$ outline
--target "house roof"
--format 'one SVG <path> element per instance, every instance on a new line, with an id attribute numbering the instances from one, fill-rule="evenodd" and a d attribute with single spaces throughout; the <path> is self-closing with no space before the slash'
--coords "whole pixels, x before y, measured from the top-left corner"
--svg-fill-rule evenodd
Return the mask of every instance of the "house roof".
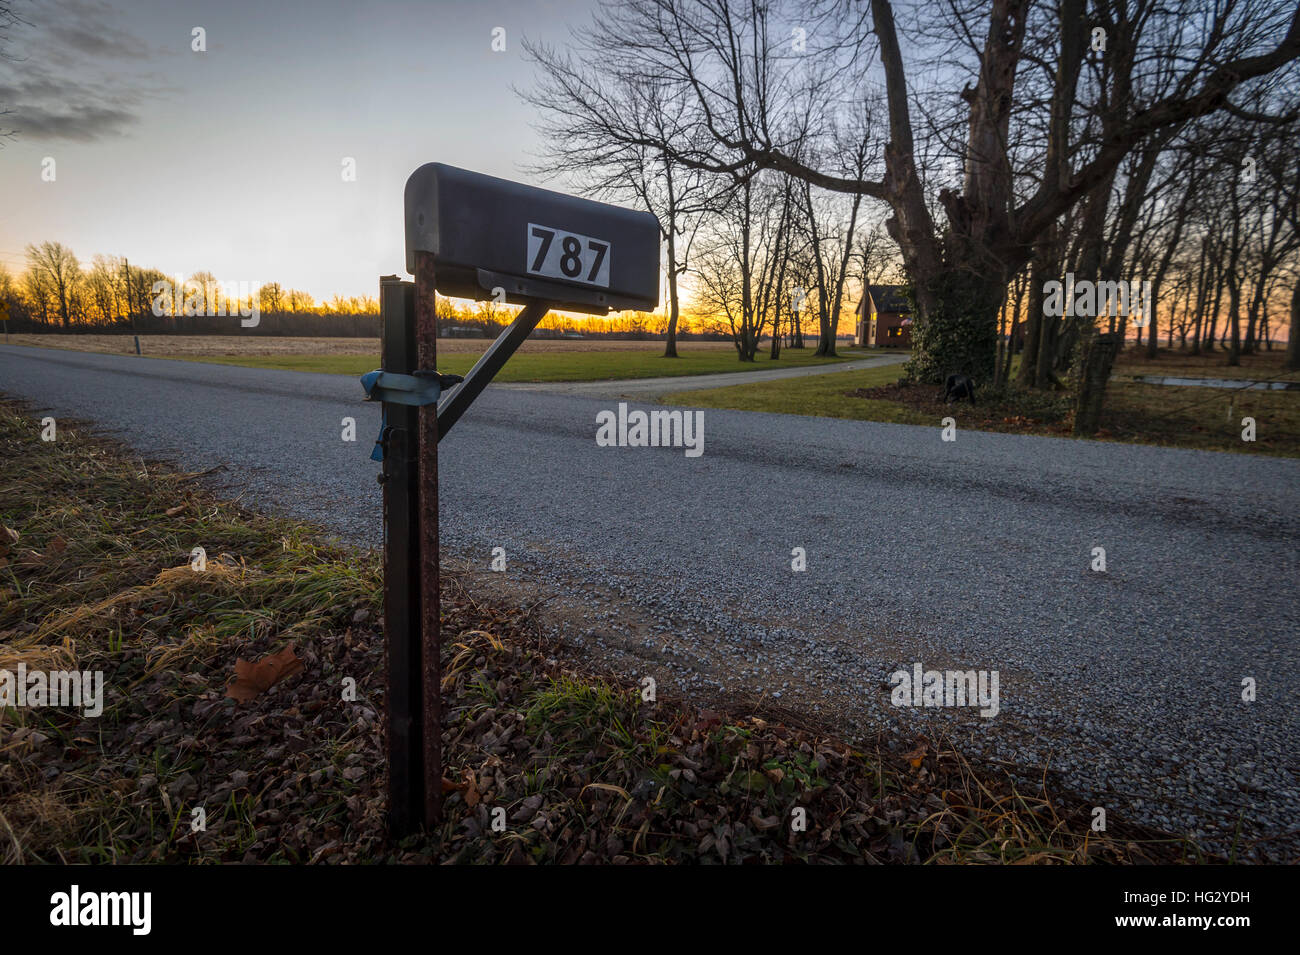
<path id="1" fill-rule="evenodd" d="M 898 285 L 875 285 L 867 287 L 866 291 L 875 306 L 875 311 L 882 313 L 907 313 L 911 312 L 911 306 L 904 296 L 904 286 Z M 864 296 L 862 305 L 865 305 L 866 297 Z"/>

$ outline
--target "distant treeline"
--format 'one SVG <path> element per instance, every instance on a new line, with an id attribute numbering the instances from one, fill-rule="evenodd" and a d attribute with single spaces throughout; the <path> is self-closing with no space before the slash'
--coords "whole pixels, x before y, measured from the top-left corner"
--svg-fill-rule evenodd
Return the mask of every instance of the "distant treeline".
<path id="1" fill-rule="evenodd" d="M 211 272 L 193 272 L 187 278 L 133 265 L 123 257 L 96 255 L 88 268 L 62 243 L 48 242 L 26 246 L 27 266 L 17 278 L 0 266 L 0 318 L 6 318 L 10 333 L 242 335 L 312 337 L 379 337 L 380 331 L 378 300 L 373 296 L 335 297 L 320 304 L 308 293 L 271 282 L 260 285 L 219 281 Z M 575 337 L 605 339 L 662 340 L 667 332 L 666 316 L 639 312 L 625 312 L 606 317 L 576 316 L 550 313 L 534 334 L 546 338 Z M 442 336 L 495 338 L 513 318 L 516 309 L 491 302 L 467 302 L 440 298 L 437 307 Z M 684 339 L 719 340 L 730 338 L 719 323 L 700 322 L 700 331 L 681 333 Z"/>
<path id="2" fill-rule="evenodd" d="M 272 282 L 266 284 L 223 282 L 210 272 L 198 271 L 187 276 L 169 275 L 155 268 L 141 268 L 118 256 L 96 255 L 87 267 L 68 248 L 57 241 L 26 246 L 27 266 L 17 278 L 0 266 L 0 317 L 6 318 L 10 332 L 190 334 L 213 335 L 234 334 L 373 337 L 378 334 L 378 305 L 375 297 L 336 297 L 318 304 L 310 294 Z"/>
<path id="3" fill-rule="evenodd" d="M 160 335 L 327 337 L 380 337 L 380 321 L 378 315 L 260 313 L 255 326 L 243 327 L 238 313 L 232 316 L 157 316 L 149 314 L 120 318 L 108 323 L 75 323 L 66 328 L 59 325 L 34 321 L 23 315 L 9 320 L 9 330 L 14 333 Z"/>
<path id="4" fill-rule="evenodd" d="M 239 316 L 217 317 L 202 316 L 178 317 L 147 315 L 106 324 L 76 323 L 65 329 L 58 325 L 35 322 L 22 315 L 9 321 L 9 331 L 14 333 L 57 334 L 110 334 L 296 337 L 378 338 L 381 334 L 380 318 L 372 315 L 353 315 L 274 313 L 260 315 L 256 327 L 242 327 Z M 531 337 L 543 339 L 621 340 L 665 340 L 664 330 L 609 328 L 579 330 L 558 325 L 536 328 Z M 439 337 L 495 339 L 509 322 L 465 316 L 452 306 L 445 311 L 439 304 Z M 678 341 L 728 341 L 731 337 L 718 329 L 706 332 L 678 332 Z"/>

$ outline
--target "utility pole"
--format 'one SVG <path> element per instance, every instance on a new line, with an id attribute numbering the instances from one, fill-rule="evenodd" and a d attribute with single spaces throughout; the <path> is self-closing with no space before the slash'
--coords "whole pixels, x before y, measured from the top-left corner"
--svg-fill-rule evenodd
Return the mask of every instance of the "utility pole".
<path id="1" fill-rule="evenodd" d="M 133 334 L 135 351 L 137 355 L 141 355 L 139 339 L 136 327 L 135 316 L 135 312 L 132 301 L 132 287 L 129 268 L 129 259 L 124 258 L 124 268 L 126 280 L 126 306 L 131 318 L 131 325 Z"/>

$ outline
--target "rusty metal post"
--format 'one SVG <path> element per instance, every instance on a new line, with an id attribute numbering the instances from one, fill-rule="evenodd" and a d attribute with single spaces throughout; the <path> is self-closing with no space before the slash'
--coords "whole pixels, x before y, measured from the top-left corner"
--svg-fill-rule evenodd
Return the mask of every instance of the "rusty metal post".
<path id="1" fill-rule="evenodd" d="M 387 401 L 384 405 L 384 430 L 380 437 L 384 452 L 382 477 L 384 518 L 384 620 L 387 674 L 387 727 L 390 831 L 399 838 L 418 830 L 423 821 L 425 776 L 423 743 L 421 633 L 417 448 L 418 408 Z M 409 376 L 416 368 L 414 285 L 393 275 L 381 278 L 382 366 L 386 372 Z"/>
<path id="2" fill-rule="evenodd" d="M 418 408 L 418 451 L 420 594 L 422 625 L 422 661 L 424 780 L 424 819 L 430 829 L 440 822 L 442 805 L 442 767 L 440 713 L 440 597 L 437 458 L 439 431 L 436 403 Z M 430 252 L 416 251 L 415 256 L 415 331 L 419 370 L 436 370 L 437 330 L 434 257 Z"/>

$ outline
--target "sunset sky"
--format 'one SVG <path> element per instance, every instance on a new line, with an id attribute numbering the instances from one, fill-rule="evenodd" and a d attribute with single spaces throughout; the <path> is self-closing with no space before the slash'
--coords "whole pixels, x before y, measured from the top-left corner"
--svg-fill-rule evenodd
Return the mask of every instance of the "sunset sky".
<path id="1" fill-rule="evenodd" d="M 28 23 L 15 29 L 0 64 L 0 127 L 18 131 L 0 147 L 0 263 L 17 273 L 26 243 L 55 239 L 86 260 L 96 253 L 117 254 L 170 274 L 206 269 L 225 281 L 274 281 L 324 297 L 377 294 L 377 275 L 403 271 L 402 191 L 407 175 L 423 162 L 441 161 L 512 179 L 534 181 L 521 168 L 537 156 L 531 113 L 511 88 L 530 86 L 534 74 L 520 39 L 563 41 L 570 27 L 587 22 L 594 0 L 434 0 L 398 2 L 231 0 L 191 3 L 157 0 L 15 0 L 15 11 Z M 207 52 L 191 51 L 193 28 L 206 29 Z M 493 28 L 506 29 L 506 52 L 491 51 Z M 357 180 L 342 181 L 343 157 L 355 157 Z M 41 181 L 44 158 L 56 160 L 56 181 Z"/>

